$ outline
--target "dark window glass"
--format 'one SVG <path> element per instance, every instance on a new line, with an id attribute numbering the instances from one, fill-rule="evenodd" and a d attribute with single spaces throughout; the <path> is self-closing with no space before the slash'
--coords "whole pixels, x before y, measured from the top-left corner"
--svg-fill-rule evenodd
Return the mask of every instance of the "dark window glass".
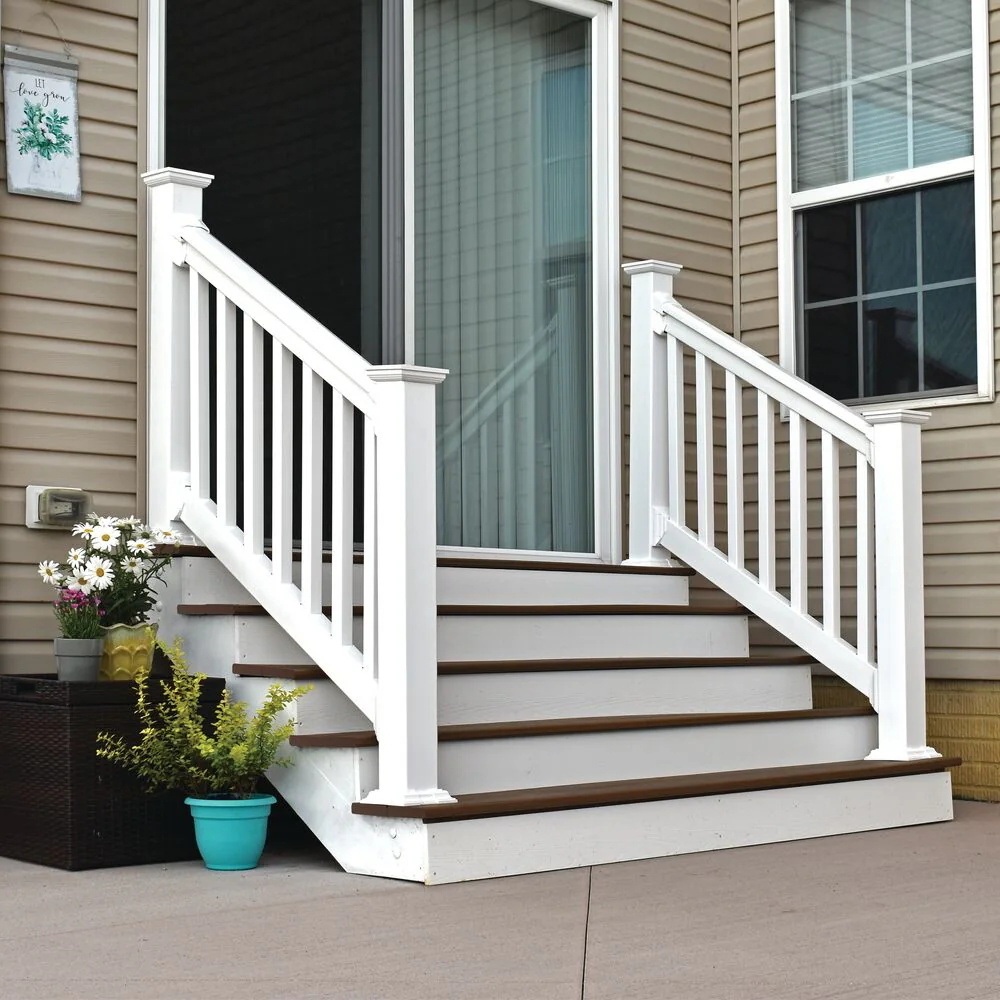
<path id="1" fill-rule="evenodd" d="M 923 284 L 973 278 L 975 274 L 974 207 L 973 181 L 968 179 L 927 188 L 920 193 L 921 213 Z"/>
<path id="2" fill-rule="evenodd" d="M 864 396 L 878 396 L 917 392 L 919 387 L 918 322 L 918 298 L 915 294 L 882 297 L 866 301 L 863 306 L 864 390 Z"/>
<path id="3" fill-rule="evenodd" d="M 912 192 L 904 192 L 893 196 L 874 198 L 862 203 L 863 291 L 867 293 L 890 291 L 894 289 L 914 287 L 917 283 L 916 254 L 916 195 Z"/>
<path id="4" fill-rule="evenodd" d="M 925 291 L 923 299 L 924 357 L 925 388 L 929 390 L 975 385 L 977 381 L 977 358 L 975 284 L 970 284 Z"/>
<path id="5" fill-rule="evenodd" d="M 857 294 L 856 231 L 856 206 L 852 203 L 840 203 L 809 210 L 802 215 L 805 246 L 806 302 L 810 303 L 850 297 Z"/>
<path id="6" fill-rule="evenodd" d="M 856 398 L 859 394 L 856 304 L 850 303 L 840 305 L 810 309 L 805 312 L 806 378 L 815 386 L 837 398 Z"/>

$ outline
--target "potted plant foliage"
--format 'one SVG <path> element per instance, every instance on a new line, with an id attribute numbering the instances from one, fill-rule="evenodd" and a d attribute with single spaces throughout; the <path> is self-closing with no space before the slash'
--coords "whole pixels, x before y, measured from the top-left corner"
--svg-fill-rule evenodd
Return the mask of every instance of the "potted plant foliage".
<path id="1" fill-rule="evenodd" d="M 154 644 L 170 662 L 170 677 L 153 683 L 146 667 L 136 678 L 137 698 L 136 711 L 143 726 L 138 744 L 129 745 L 120 737 L 100 732 L 96 755 L 118 763 L 137 775 L 151 792 L 159 789 L 184 791 L 193 816 L 197 843 L 206 867 L 216 870 L 243 870 L 256 867 L 264 845 L 273 796 L 257 792 L 257 784 L 269 766 L 290 766 L 291 758 L 277 756 L 281 746 L 293 732 L 294 721 L 278 722 L 278 716 L 289 704 L 307 692 L 309 687 L 284 688 L 277 683 L 270 686 L 260 709 L 251 716 L 246 703 L 232 700 L 225 690 L 212 718 L 206 720 L 199 709 L 201 689 L 207 675 L 191 672 L 179 640 L 170 646 L 157 637 Z M 151 684 L 160 684 L 162 697 L 153 699 Z"/>
<path id="2" fill-rule="evenodd" d="M 102 627 L 104 613 L 98 595 L 84 593 L 76 589 L 61 587 L 53 605 L 61 636 L 53 641 L 58 680 L 63 681 L 97 681 L 104 638 Z"/>
<path id="3" fill-rule="evenodd" d="M 99 676 L 107 680 L 133 680 L 140 668 L 148 668 L 152 654 L 150 613 L 158 603 L 156 587 L 170 561 L 178 540 L 170 530 L 150 527 L 134 517 L 93 516 L 73 527 L 73 534 L 79 537 L 80 545 L 70 549 L 65 565 L 50 561 L 39 563 L 39 571 L 45 582 L 86 595 L 97 593 L 100 597 L 103 616 L 104 639 Z"/>

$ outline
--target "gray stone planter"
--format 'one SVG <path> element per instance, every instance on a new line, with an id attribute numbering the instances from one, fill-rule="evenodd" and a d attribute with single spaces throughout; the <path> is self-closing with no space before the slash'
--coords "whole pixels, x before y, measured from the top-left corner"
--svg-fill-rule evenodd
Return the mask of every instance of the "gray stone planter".
<path id="1" fill-rule="evenodd" d="M 54 642 L 57 676 L 60 681 L 97 681 L 99 669 L 104 642 L 103 638 L 88 639 L 56 638 Z"/>

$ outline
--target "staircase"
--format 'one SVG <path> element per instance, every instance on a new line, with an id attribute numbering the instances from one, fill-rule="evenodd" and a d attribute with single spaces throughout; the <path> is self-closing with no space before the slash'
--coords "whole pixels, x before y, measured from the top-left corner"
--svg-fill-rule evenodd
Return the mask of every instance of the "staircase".
<path id="1" fill-rule="evenodd" d="M 294 706 L 299 726 L 292 742 L 295 767 L 272 772 L 273 783 L 341 865 L 353 872 L 435 883 L 458 881 L 939 821 L 952 818 L 949 759 L 891 762 L 863 760 L 877 743 L 876 717 L 870 709 L 812 709 L 809 658 L 800 654 L 762 659 L 748 656 L 747 614 L 736 605 L 688 605 L 689 570 L 441 559 L 438 566 L 438 775 L 455 802 L 405 806 L 365 803 L 365 796 L 378 785 L 378 744 L 372 724 L 207 552 L 178 558 L 169 592 L 180 602 L 161 627 L 184 635 L 195 667 L 226 678 L 237 697 L 258 702 L 270 683 L 311 683 L 315 689 Z"/>
<path id="2" fill-rule="evenodd" d="M 450 882 L 951 819 L 949 761 L 925 744 L 920 425 L 928 415 L 898 410 L 860 415 L 686 311 L 672 294 L 678 266 L 650 261 L 626 267 L 632 279 L 628 552 L 626 564 L 439 559 L 435 543 L 435 387 L 448 373 L 410 365 L 371 366 L 208 233 L 201 219 L 201 192 L 210 176 L 167 169 L 146 176 L 150 205 L 150 365 L 149 518 L 196 540 L 178 560 L 161 629 L 184 637 L 194 665 L 229 680 L 238 697 L 255 703 L 271 682 L 311 681 L 316 689 L 296 704 L 295 767 L 273 773 L 275 785 L 340 863 L 350 871 L 428 882 Z M 815 661 L 862 692 L 873 709 L 815 710 L 809 678 Z M 806 654 L 760 659 L 749 655 L 748 614 L 756 615 Z M 694 570 L 739 604 L 690 605 L 687 585 Z"/>

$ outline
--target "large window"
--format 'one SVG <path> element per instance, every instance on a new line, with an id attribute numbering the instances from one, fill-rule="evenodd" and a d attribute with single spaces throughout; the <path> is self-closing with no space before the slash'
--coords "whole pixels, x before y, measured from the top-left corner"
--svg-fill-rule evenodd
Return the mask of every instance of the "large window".
<path id="1" fill-rule="evenodd" d="M 788 49 L 784 54 L 790 106 L 787 133 L 791 156 L 785 224 L 791 226 L 794 279 L 794 308 L 785 314 L 794 324 L 795 365 L 800 375 L 844 401 L 936 396 L 978 398 L 991 388 L 984 353 L 989 350 L 990 306 L 983 288 L 991 278 L 981 267 L 989 228 L 989 203 L 982 193 L 986 151 L 978 137 L 983 109 L 977 81 L 986 71 L 984 53 L 985 14 L 970 0 L 778 0 L 787 10 Z"/>

